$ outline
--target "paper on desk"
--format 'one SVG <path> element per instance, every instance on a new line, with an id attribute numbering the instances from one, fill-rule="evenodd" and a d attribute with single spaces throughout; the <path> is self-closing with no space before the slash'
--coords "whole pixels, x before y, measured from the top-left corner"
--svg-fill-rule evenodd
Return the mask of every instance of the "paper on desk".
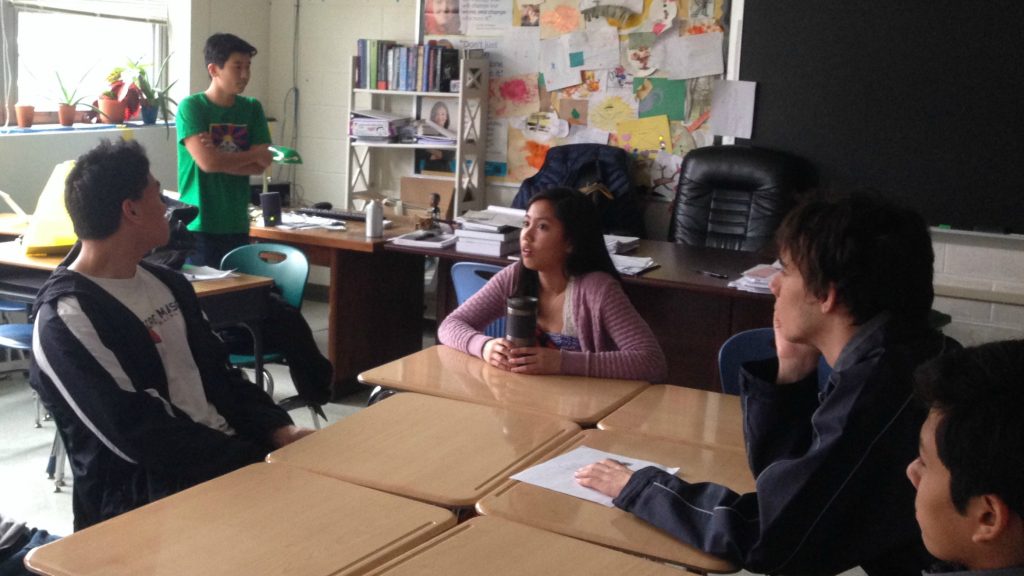
<path id="1" fill-rule="evenodd" d="M 658 265 L 654 260 L 648 257 L 634 257 L 617 254 L 610 254 L 612 260 L 614 265 L 620 274 L 629 275 L 637 275 L 647 270 L 657 267 Z"/>
<path id="2" fill-rule="evenodd" d="M 196 266 L 185 264 L 182 268 L 182 274 L 190 281 L 197 281 L 217 279 L 228 277 L 234 275 L 234 270 L 222 270 L 206 266 Z"/>
<path id="3" fill-rule="evenodd" d="M 669 468 L 653 462 L 629 457 L 582 446 L 511 476 L 512 479 L 601 504 L 607 507 L 613 507 L 612 498 L 594 490 L 579 485 L 573 474 L 582 467 L 606 459 L 612 459 L 625 465 L 633 472 L 651 465 L 674 475 L 679 468 Z"/>
<path id="4" fill-rule="evenodd" d="M 291 212 L 282 212 L 281 217 L 281 223 L 275 227 L 286 229 L 303 229 L 318 228 L 334 230 L 346 230 L 346 224 L 342 221 L 318 216 L 298 214 Z"/>

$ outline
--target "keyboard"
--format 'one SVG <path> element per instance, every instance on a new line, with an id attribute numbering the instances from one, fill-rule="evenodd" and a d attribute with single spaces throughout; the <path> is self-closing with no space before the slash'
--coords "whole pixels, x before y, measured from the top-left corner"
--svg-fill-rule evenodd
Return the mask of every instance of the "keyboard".
<path id="1" fill-rule="evenodd" d="M 291 211 L 295 213 L 310 216 L 314 216 L 336 220 L 357 221 L 364 222 L 367 216 L 363 212 L 309 208 L 298 208 Z"/>

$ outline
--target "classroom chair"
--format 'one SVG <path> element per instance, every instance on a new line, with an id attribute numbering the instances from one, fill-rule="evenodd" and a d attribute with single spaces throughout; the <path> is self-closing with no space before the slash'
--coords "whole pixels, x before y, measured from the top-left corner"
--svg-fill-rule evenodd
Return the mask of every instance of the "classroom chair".
<path id="1" fill-rule="evenodd" d="M 796 157 L 765 149 L 747 146 L 725 145 L 704 147 L 690 151 L 684 158 L 672 208 L 672 216 L 669 224 L 668 241 L 692 245 L 744 251 L 756 251 L 771 243 L 776 229 L 795 202 L 795 193 L 807 186 L 809 172 Z"/>
<path id="2" fill-rule="evenodd" d="M 451 267 L 451 275 L 456 294 L 457 301 L 460 306 L 487 283 L 489 279 L 502 269 L 500 266 L 473 262 L 458 262 Z M 489 336 L 501 338 L 505 336 L 505 320 L 503 316 L 486 327 L 484 333 Z"/>
<path id="3" fill-rule="evenodd" d="M 298 249 L 287 245 L 271 243 L 262 243 L 242 246 L 231 251 L 224 256 L 220 267 L 224 270 L 235 270 L 242 273 L 272 278 L 284 301 L 300 311 L 309 270 L 309 264 L 305 255 Z M 320 418 L 327 419 L 321 407 L 297 395 L 283 400 L 278 404 L 288 410 L 306 406 L 310 411 L 315 429 L 320 429 Z M 231 354 L 229 360 L 232 365 L 254 369 L 257 359 L 251 354 Z M 285 359 L 281 351 L 265 350 L 262 356 L 263 363 L 285 363 Z M 273 378 L 265 368 L 263 374 L 268 394 L 273 395 Z"/>
<path id="4" fill-rule="evenodd" d="M 776 355 L 774 340 L 774 330 L 770 328 L 758 328 L 737 333 L 724 342 L 721 347 L 718 355 L 720 379 L 723 393 L 736 395 L 740 393 L 739 375 L 741 366 L 745 362 L 770 358 Z M 831 367 L 827 364 L 823 356 L 819 358 L 818 373 L 818 384 L 819 390 L 823 390 L 831 371 Z"/>

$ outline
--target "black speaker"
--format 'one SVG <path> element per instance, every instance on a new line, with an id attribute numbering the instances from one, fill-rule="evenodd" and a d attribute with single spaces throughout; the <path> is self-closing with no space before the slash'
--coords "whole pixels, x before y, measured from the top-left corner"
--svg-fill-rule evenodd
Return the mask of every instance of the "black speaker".
<path id="1" fill-rule="evenodd" d="M 262 193 L 260 196 L 260 202 L 262 210 L 264 226 L 275 226 L 281 223 L 281 199 L 280 192 L 272 192 Z"/>

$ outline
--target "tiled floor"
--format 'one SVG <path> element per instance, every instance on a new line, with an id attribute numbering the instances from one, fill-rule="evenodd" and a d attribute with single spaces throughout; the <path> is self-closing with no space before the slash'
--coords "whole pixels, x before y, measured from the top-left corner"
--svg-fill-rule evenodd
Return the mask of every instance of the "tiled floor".
<path id="1" fill-rule="evenodd" d="M 72 529 L 71 492 L 70 470 L 68 474 L 67 485 L 60 493 L 54 493 L 54 484 L 45 476 L 45 468 L 54 436 L 54 424 L 45 420 L 40 429 L 34 428 L 34 401 L 26 380 L 19 374 L 0 379 L 0 478 L 0 509 L 7 515 L 27 521 L 29 525 L 44 528 L 55 534 L 70 534 Z M 304 305 L 303 312 L 313 331 L 321 350 L 326 350 L 327 332 L 327 303 L 308 301 Z M 345 398 L 339 403 L 331 403 L 324 407 L 330 424 L 364 407 L 368 391 L 364 391 Z M 280 399 L 295 394 L 286 368 L 282 366 L 270 366 L 275 382 L 275 398 Z M 290 413 L 298 425 L 312 426 L 308 410 L 297 410 Z M 856 568 L 842 576 L 862 576 L 863 572 Z M 427 333 L 424 338 L 424 345 L 433 345 L 433 338 Z M 740 576 L 750 576 L 749 572 L 741 571 Z"/>

